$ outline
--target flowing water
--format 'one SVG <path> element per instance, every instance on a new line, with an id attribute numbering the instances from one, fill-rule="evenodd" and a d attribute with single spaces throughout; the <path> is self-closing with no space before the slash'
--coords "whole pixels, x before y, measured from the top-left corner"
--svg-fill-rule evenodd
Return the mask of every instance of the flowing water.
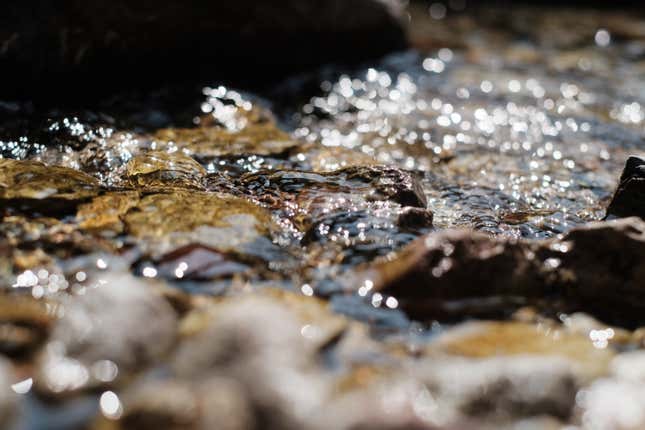
<path id="1" fill-rule="evenodd" d="M 48 319 L 59 304 L 123 273 L 158 281 L 176 308 L 196 306 L 173 290 L 193 296 L 234 295 L 239 291 L 274 287 L 327 299 L 335 312 L 369 323 L 375 335 L 403 336 L 406 342 L 425 344 L 441 323 L 415 324 L 398 308 L 397 298 L 368 294 L 370 285 L 353 285 L 349 274 L 378 257 L 386 257 L 423 234 L 455 227 L 473 228 L 495 236 L 541 240 L 555 237 L 590 221 L 601 220 L 628 154 L 642 153 L 645 115 L 645 21 L 631 15 L 605 11 L 534 9 L 455 11 L 411 6 L 409 17 L 413 48 L 360 68 L 342 71 L 333 67 L 289 79 L 263 97 L 220 86 L 167 88 L 151 94 L 128 94 L 115 97 L 89 109 L 35 107 L 29 103 L 0 102 L 0 180 L 3 221 L 0 227 L 0 281 L 7 297 L 19 296 L 48 305 Z M 83 364 L 66 364 L 67 373 L 40 382 L 46 392 L 63 393 L 83 378 Z M 18 336 L 0 341 L 4 352 L 17 360 L 30 359 L 39 342 L 26 340 Z M 39 375 L 38 365 L 25 365 L 24 376 Z M 25 428 L 37 428 L 36 419 L 22 423 Z M 53 416 L 40 406 L 25 406 Z M 74 408 L 83 416 L 84 403 Z M 32 328 L 31 315 L 23 323 Z"/>

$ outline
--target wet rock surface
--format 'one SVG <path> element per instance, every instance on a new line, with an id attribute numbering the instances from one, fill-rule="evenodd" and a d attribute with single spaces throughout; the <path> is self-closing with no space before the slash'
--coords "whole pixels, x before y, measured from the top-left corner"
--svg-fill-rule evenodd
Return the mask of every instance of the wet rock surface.
<path id="1" fill-rule="evenodd" d="M 466 315 L 483 317 L 508 315 L 518 308 L 527 305 L 551 308 L 560 312 L 584 311 L 599 316 L 605 321 L 634 326 L 643 325 L 641 305 L 643 290 L 640 286 L 641 267 L 638 263 L 645 258 L 642 247 L 645 230 L 645 225 L 639 218 L 628 218 L 620 221 L 592 223 L 586 226 L 573 229 L 559 240 L 539 242 L 493 238 L 487 235 L 464 230 L 448 230 L 427 235 L 402 250 L 399 255 L 378 261 L 358 274 L 358 282 L 369 282 L 374 291 L 399 298 L 403 308 L 418 318 L 440 319 Z"/>
<path id="2" fill-rule="evenodd" d="M 291 78 L 262 97 L 220 85 L 167 85 L 156 91 L 127 91 L 95 104 L 49 108 L 28 102 L 0 101 L 0 357 L 0 428 L 13 419 L 18 429 L 82 428 L 101 429 L 396 429 L 641 428 L 645 368 L 644 241 L 641 186 L 643 105 L 643 20 L 636 15 L 611 11 L 516 8 L 456 11 L 458 1 L 443 9 L 409 6 L 415 50 L 397 54 L 359 70 L 327 70 Z M 190 67 L 172 50 L 184 41 L 168 47 L 169 67 Z M 110 20 L 121 16 L 118 1 L 105 15 Z M 265 25 L 288 24 L 290 14 Z M 336 15 L 359 3 L 343 2 Z M 92 59 L 94 44 L 78 66 Z M 155 18 L 161 24 L 172 7 Z M 298 10 L 309 16 L 308 1 Z M 329 17 L 318 16 L 320 29 Z"/>

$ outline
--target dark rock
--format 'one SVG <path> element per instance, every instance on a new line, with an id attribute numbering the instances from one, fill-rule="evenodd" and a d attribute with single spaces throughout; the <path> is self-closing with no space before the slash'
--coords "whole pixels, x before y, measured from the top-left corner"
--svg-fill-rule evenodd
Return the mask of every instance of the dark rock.
<path id="1" fill-rule="evenodd" d="M 645 321 L 645 290 L 643 282 L 645 278 L 645 222 L 638 218 L 633 217 L 614 221 L 593 223 L 581 228 L 572 230 L 564 239 L 560 246 L 565 246 L 568 250 L 552 257 L 561 260 L 560 269 L 565 277 L 558 280 L 570 302 L 574 300 L 579 309 L 597 316 L 605 321 L 627 326 L 642 325 Z"/>
<path id="2" fill-rule="evenodd" d="M 619 184 L 611 202 L 606 211 L 606 219 L 634 216 L 645 218 L 645 160 L 635 156 L 631 156 L 626 162 Z"/>
<path id="3" fill-rule="evenodd" d="M 408 230 L 415 230 L 431 228 L 433 224 L 433 215 L 432 211 L 425 209 L 412 207 L 408 207 L 401 212 L 397 220 L 397 225 L 402 228 Z"/>
<path id="4" fill-rule="evenodd" d="M 232 2 L 200 0 L 189 4 L 176 0 L 130 2 L 125 0 L 84 2 L 79 0 L 65 0 L 53 4 L 36 0 L 20 1 L 10 0 L 0 15 L 0 67 L 3 71 L 0 93 L 14 97 L 32 97 L 45 94 L 64 94 L 68 97 L 83 97 L 110 89 L 164 83 L 189 77 L 221 78 L 224 70 L 227 76 L 256 83 L 281 76 L 286 72 L 335 61 L 360 61 L 405 47 L 405 37 L 397 17 L 399 13 L 396 2 L 391 0 L 360 0 L 349 2 L 338 0 L 257 1 L 247 0 Z"/>
<path id="5" fill-rule="evenodd" d="M 528 245 L 493 238 L 486 234 L 467 230 L 448 230 L 429 235 L 417 240 L 400 252 L 399 257 L 391 260 L 386 259 L 374 265 L 363 274 L 364 278 L 373 281 L 376 290 L 396 297 L 407 312 L 415 318 L 451 318 L 465 315 L 496 316 L 526 302 L 527 297 L 537 297 L 544 292 L 536 261 L 531 258 L 532 251 Z"/>
<path id="6" fill-rule="evenodd" d="M 360 273 L 357 283 L 362 285 L 367 279 L 372 282 L 375 290 L 396 297 L 403 309 L 417 319 L 449 319 L 469 317 L 507 316 L 510 311 L 528 303 L 552 313 L 585 311 L 615 325 L 636 326 L 645 324 L 645 291 L 642 287 L 645 271 L 642 264 L 645 259 L 645 222 L 637 218 L 628 218 L 623 220 L 593 223 L 573 230 L 562 239 L 542 242 L 518 241 L 498 238 L 466 230 L 451 230 L 430 234 L 414 242 L 400 252 L 397 258 L 380 260 Z"/>

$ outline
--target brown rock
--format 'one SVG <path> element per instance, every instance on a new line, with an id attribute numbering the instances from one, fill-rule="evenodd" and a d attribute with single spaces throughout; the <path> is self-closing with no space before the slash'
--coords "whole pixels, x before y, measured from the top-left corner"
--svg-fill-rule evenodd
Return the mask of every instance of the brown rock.
<path id="1" fill-rule="evenodd" d="M 425 319 L 471 316 L 506 316 L 520 305 L 533 304 L 550 311 L 587 312 L 605 321 L 619 325 L 638 326 L 645 322 L 643 315 L 645 290 L 641 287 L 645 274 L 641 261 L 645 261 L 645 222 L 637 218 L 629 218 L 624 220 L 592 223 L 572 230 L 562 239 L 542 242 L 518 241 L 496 238 L 480 233 L 464 230 L 449 230 L 430 234 L 414 242 L 400 252 L 396 258 L 381 259 L 364 270 L 352 282 L 359 286 L 370 280 L 376 291 L 397 297 L 403 308 L 414 317 Z"/>

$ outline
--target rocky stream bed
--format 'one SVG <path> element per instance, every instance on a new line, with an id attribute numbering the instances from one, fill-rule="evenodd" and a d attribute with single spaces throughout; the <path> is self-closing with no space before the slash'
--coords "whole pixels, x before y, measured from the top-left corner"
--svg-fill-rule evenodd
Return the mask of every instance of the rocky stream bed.
<path id="1" fill-rule="evenodd" d="M 92 105 L 42 104 L 12 99 L 0 100 L 0 427 L 15 430 L 58 429 L 128 430 L 135 429 L 641 429 L 645 427 L 645 165 L 645 150 L 645 18 L 633 12 L 529 6 L 508 8 L 468 7 L 453 1 L 429 6 L 416 2 L 402 11 L 412 47 L 359 66 L 330 66 L 293 75 L 268 89 L 250 91 L 210 81 L 203 84 L 170 84 L 154 90 L 113 92 Z"/>

